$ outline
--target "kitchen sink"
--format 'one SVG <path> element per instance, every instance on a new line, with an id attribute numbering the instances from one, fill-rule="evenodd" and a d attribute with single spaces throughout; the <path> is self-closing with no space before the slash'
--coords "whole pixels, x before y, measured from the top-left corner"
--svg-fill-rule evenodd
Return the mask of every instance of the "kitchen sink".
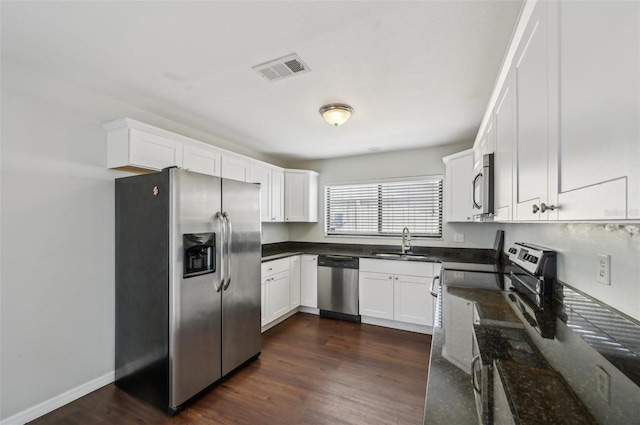
<path id="1" fill-rule="evenodd" d="M 374 253 L 375 256 L 385 258 L 401 259 L 412 260 L 426 260 L 431 258 L 431 257 L 424 255 L 408 253 L 403 254 L 401 253 Z"/>

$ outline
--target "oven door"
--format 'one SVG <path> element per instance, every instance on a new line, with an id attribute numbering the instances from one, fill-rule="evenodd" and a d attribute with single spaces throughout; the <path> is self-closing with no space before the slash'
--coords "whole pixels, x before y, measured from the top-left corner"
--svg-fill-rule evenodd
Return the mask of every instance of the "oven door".
<path id="1" fill-rule="evenodd" d="M 491 383 L 493 371 L 493 365 L 487 362 L 483 362 L 480 352 L 476 333 L 478 328 L 474 325 L 472 352 L 473 358 L 471 364 L 472 382 L 478 416 L 480 425 L 490 425 L 492 422 L 492 404 Z"/>

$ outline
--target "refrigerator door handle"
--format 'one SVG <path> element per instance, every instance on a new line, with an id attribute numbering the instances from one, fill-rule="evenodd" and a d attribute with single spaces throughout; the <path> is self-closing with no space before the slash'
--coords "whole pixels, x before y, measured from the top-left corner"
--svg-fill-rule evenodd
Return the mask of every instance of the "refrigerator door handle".
<path id="1" fill-rule="evenodd" d="M 221 212 L 217 212 L 216 217 L 220 224 L 221 234 L 220 241 L 221 246 L 220 253 L 220 280 L 218 285 L 214 285 L 216 292 L 220 292 L 223 287 L 225 276 L 224 245 L 225 247 L 225 235 L 226 231 L 225 226 L 225 220 L 223 215 Z"/>
<path id="2" fill-rule="evenodd" d="M 224 285 L 222 290 L 226 290 L 229 286 L 231 281 L 232 276 L 231 271 L 231 263 L 232 241 L 232 235 L 233 233 L 231 221 L 229 216 L 226 212 L 222 213 L 226 223 L 226 253 L 225 257 L 227 262 L 226 266 L 227 273 L 226 282 L 223 281 Z"/>

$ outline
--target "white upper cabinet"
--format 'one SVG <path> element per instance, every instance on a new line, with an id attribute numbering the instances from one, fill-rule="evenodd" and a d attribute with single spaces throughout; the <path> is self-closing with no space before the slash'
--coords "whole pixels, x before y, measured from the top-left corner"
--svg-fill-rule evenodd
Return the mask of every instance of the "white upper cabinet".
<path id="1" fill-rule="evenodd" d="M 261 222 L 279 222 L 284 221 L 283 212 L 283 196 L 284 174 L 283 170 L 263 163 L 254 162 L 250 162 L 248 166 L 247 179 L 248 182 L 257 183 L 261 183 Z"/>
<path id="2" fill-rule="evenodd" d="M 472 202 L 472 190 L 474 151 L 473 148 L 462 152 L 444 157 L 443 160 L 446 169 L 445 174 L 445 191 L 444 195 L 445 209 L 445 220 L 448 222 L 466 222 L 473 221 Z"/>
<path id="3" fill-rule="evenodd" d="M 553 132 L 550 126 L 550 119 L 553 115 L 550 106 L 555 99 L 554 92 L 553 74 L 549 72 L 551 54 L 548 39 L 548 13 L 549 6 L 547 2 L 538 2 L 525 29 L 522 40 L 516 51 L 514 62 L 517 111 L 516 146 L 516 220 L 546 220 L 549 215 L 541 213 L 541 203 L 549 204 L 547 167 L 549 159 L 549 139 Z"/>
<path id="4" fill-rule="evenodd" d="M 183 168 L 187 170 L 219 177 L 221 174 L 221 153 L 215 148 L 204 145 L 186 144 L 183 145 Z"/>
<path id="5" fill-rule="evenodd" d="M 250 163 L 248 169 L 247 181 L 253 183 L 259 183 L 261 188 L 261 202 L 260 200 L 261 218 L 261 222 L 271 221 L 271 198 L 270 194 L 271 188 L 271 170 L 269 167 L 256 163 Z"/>
<path id="6" fill-rule="evenodd" d="M 284 170 L 280 169 L 271 169 L 271 189 L 270 193 L 271 199 L 271 221 L 276 222 L 284 222 L 284 206 L 285 192 L 284 185 L 285 177 Z"/>
<path id="7" fill-rule="evenodd" d="M 477 169 L 481 167 L 480 163 L 483 159 L 483 155 L 494 153 L 494 140 L 495 136 L 494 125 L 493 120 L 490 119 L 485 126 L 481 133 L 480 142 L 474 148 L 473 167 Z"/>
<path id="8" fill-rule="evenodd" d="M 618 2 L 526 1 L 489 107 L 493 112 L 494 127 L 495 179 L 495 208 L 497 221 L 558 221 L 637 220 L 640 216 L 640 72 L 640 2 Z M 480 133 L 474 148 L 479 155 L 490 142 Z"/>
<path id="9" fill-rule="evenodd" d="M 249 165 L 247 161 L 244 157 L 230 154 L 223 154 L 222 156 L 221 175 L 223 178 L 227 178 L 240 181 L 247 181 L 248 169 Z"/>
<path id="10" fill-rule="evenodd" d="M 109 123 L 104 126 L 108 132 L 107 165 L 110 168 L 138 170 L 150 170 L 157 171 L 167 167 L 174 166 L 182 167 L 183 150 L 181 142 L 154 132 L 153 127 L 124 118 L 120 120 Z"/>
<path id="11" fill-rule="evenodd" d="M 290 222 L 318 222 L 318 173 L 307 170 L 285 170 L 285 221 Z"/>
<path id="12" fill-rule="evenodd" d="M 640 219 L 640 2 L 571 2 L 565 1 L 554 4 L 559 17 L 559 34 L 556 42 L 559 46 L 559 129 L 557 168 L 557 219 L 562 220 L 579 220 L 584 219 L 605 220 Z"/>
<path id="13" fill-rule="evenodd" d="M 516 115 L 515 106 L 515 90 L 513 84 L 513 73 L 510 72 L 500 93 L 496 106 L 494 116 L 495 137 L 494 142 L 494 221 L 511 221 L 513 217 L 513 176 Z"/>

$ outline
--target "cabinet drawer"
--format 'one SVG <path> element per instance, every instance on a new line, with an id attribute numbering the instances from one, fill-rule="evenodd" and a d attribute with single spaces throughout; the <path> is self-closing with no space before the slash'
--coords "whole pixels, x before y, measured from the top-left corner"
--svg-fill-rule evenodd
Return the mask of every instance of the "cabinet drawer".
<path id="1" fill-rule="evenodd" d="M 288 271 L 290 267 L 290 258 L 286 257 L 288 258 L 283 258 L 262 263 L 262 277 L 271 275 L 285 271 Z"/>
<path id="2" fill-rule="evenodd" d="M 360 271 L 382 273 L 418 276 L 432 277 L 434 272 L 434 263 L 428 262 L 393 260 L 361 259 L 359 265 Z"/>

